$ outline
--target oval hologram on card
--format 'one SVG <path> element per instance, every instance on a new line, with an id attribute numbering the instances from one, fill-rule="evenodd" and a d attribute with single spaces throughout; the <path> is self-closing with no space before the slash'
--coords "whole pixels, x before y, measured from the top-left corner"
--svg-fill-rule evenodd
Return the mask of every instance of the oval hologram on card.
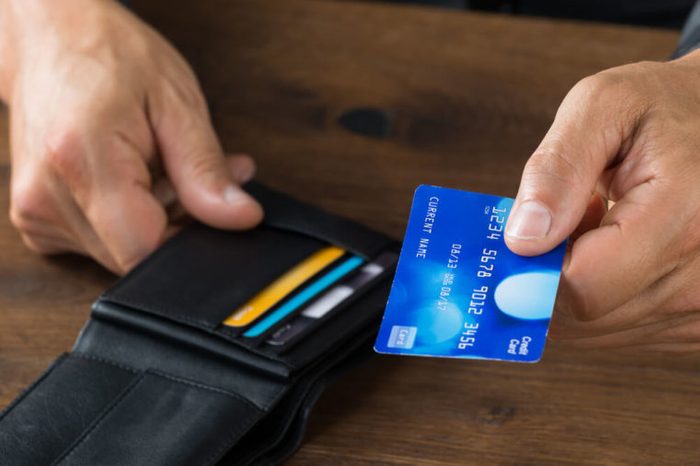
<path id="1" fill-rule="evenodd" d="M 550 318 L 559 281 L 559 273 L 554 271 L 541 271 L 524 273 L 510 276 L 505 279 L 497 286 L 494 297 L 497 306 L 504 313 L 514 318 L 526 320 L 543 319 Z"/>

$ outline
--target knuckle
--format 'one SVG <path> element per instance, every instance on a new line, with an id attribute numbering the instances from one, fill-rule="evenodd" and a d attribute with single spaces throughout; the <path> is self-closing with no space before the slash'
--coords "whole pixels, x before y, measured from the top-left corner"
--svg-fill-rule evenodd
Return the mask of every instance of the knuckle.
<path id="1" fill-rule="evenodd" d="M 10 220 L 16 229 L 22 232 L 27 232 L 38 222 L 45 221 L 50 204 L 42 192 L 41 184 L 34 182 L 13 182 L 11 192 L 10 210 L 9 214 Z"/>
<path id="2" fill-rule="evenodd" d="M 526 166 L 523 177 L 525 182 L 530 184 L 539 186 L 562 185 L 569 186 L 573 184 L 581 184 L 584 180 L 582 165 L 585 165 L 585 161 L 578 158 L 582 155 L 577 151 L 570 151 L 566 149 L 564 145 L 555 142 L 544 145 L 537 149 L 530 158 Z"/>
<path id="3" fill-rule="evenodd" d="M 15 205 L 11 205 L 10 211 L 9 215 L 11 223 L 18 231 L 23 232 L 29 230 L 30 226 L 30 222 L 25 212 L 20 209 L 18 209 Z"/>
<path id="4" fill-rule="evenodd" d="M 55 254 L 61 251 L 53 245 L 37 237 L 30 234 L 22 234 L 22 240 L 26 247 L 32 251 L 36 253 L 44 255 Z"/>
<path id="5" fill-rule="evenodd" d="M 33 216 L 32 208 L 28 206 L 24 200 L 20 200 L 15 196 L 13 196 L 10 205 L 9 217 L 12 224 L 16 229 L 22 232 L 28 230 L 31 222 L 30 220 Z"/>
<path id="6" fill-rule="evenodd" d="M 614 75 L 610 73 L 601 72 L 596 74 L 588 76 L 578 81 L 572 89 L 572 94 L 586 98 L 595 98 L 606 92 L 608 92 L 610 88 L 616 86 Z"/>
<path id="7" fill-rule="evenodd" d="M 591 105 L 598 105 L 603 106 L 608 105 L 612 102 L 619 101 L 622 97 L 626 100 L 633 97 L 634 93 L 634 86 L 626 73 L 616 69 L 609 69 L 581 79 L 574 87 L 571 92 L 573 96 L 584 101 L 590 102 Z"/>
<path id="8" fill-rule="evenodd" d="M 566 311 L 567 314 L 572 316 L 575 321 L 582 322 L 588 322 L 596 319 L 604 312 L 590 298 L 590 296 L 583 290 L 576 286 L 572 280 L 563 275 L 557 299 L 557 307 Z"/>
<path id="9" fill-rule="evenodd" d="M 187 108 L 195 110 L 197 114 L 204 114 L 208 116 L 208 107 L 205 99 L 195 78 L 187 79 L 181 81 L 165 80 L 162 86 L 162 91 L 166 99 L 172 101 L 181 102 Z"/>
<path id="10" fill-rule="evenodd" d="M 645 79 L 660 65 L 654 62 L 641 62 L 636 64 L 622 66 L 601 71 L 580 80 L 573 88 L 571 94 L 576 97 L 584 99 L 594 105 L 601 107 L 613 105 L 616 110 L 623 108 L 636 108 L 639 103 L 645 103 L 650 97 L 649 93 L 644 88 Z"/>
<path id="11" fill-rule="evenodd" d="M 84 172 L 84 164 L 81 156 L 83 152 L 83 137 L 78 125 L 71 125 L 69 124 L 50 131 L 45 140 L 44 151 L 44 158 L 49 167 L 62 177 L 73 178 L 79 173 Z"/>
<path id="12" fill-rule="evenodd" d="M 211 183 L 217 180 L 224 175 L 225 172 L 222 160 L 211 154 L 197 154 L 199 155 L 190 157 L 189 164 L 191 172 L 191 176 L 195 179 L 205 183 Z"/>
<path id="13" fill-rule="evenodd" d="M 78 125 L 68 125 L 50 132 L 45 141 L 43 158 L 49 172 L 59 179 L 70 191 L 80 205 L 88 203 L 93 180 L 90 172 L 91 168 L 85 149 L 85 136 Z"/>

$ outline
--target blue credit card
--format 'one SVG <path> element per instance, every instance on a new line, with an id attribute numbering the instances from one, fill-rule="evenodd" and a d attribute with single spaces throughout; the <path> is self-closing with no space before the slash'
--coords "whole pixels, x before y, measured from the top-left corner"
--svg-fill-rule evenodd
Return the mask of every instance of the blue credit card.
<path id="1" fill-rule="evenodd" d="M 508 249 L 504 241 L 504 229 L 514 199 L 433 186 L 423 185 L 416 190 L 397 270 L 375 346 L 376 352 L 407 355 L 536 362 L 541 358 L 557 291 L 566 245 L 566 241 L 547 254 L 534 257 L 517 256 Z"/>

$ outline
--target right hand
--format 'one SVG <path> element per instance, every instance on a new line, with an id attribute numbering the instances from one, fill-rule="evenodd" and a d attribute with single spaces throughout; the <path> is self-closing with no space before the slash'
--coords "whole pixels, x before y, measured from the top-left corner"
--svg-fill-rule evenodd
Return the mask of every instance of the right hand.
<path id="1" fill-rule="evenodd" d="M 700 74 L 700 51 L 695 51 L 680 59 L 664 63 L 645 62 L 626 65 L 601 72 L 578 83 L 564 99 L 546 136 L 525 167 L 518 195 L 506 229 L 506 240 L 510 249 L 519 254 L 536 255 L 550 250 L 571 234 L 571 251 L 564 263 L 561 286 L 549 336 L 580 347 L 621 348 L 630 351 L 700 352 L 700 155 L 700 89 L 697 78 Z M 603 200 L 612 200 L 614 204 L 609 210 Z"/>
<path id="2" fill-rule="evenodd" d="M 174 230 L 167 214 L 179 205 L 200 221 L 225 230 L 254 227 L 262 218 L 262 208 L 238 186 L 253 176 L 255 165 L 248 156 L 225 157 L 210 123 L 207 107 L 193 72 L 183 58 L 159 34 L 112 0 L 66 0 L 59 2 L 27 0 L 0 0 L 0 27 L 0 49 L 10 57 L 0 71 L 0 94 L 10 107 L 12 167 L 10 216 L 27 246 L 41 253 L 75 252 L 90 255 L 115 273 L 124 273 L 152 251 Z"/>

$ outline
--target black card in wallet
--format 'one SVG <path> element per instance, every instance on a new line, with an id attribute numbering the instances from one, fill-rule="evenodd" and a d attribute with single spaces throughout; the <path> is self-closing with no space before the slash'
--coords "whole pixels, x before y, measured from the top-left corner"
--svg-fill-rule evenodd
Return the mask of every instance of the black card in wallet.
<path id="1" fill-rule="evenodd" d="M 398 243 L 359 224 L 316 209 L 254 182 L 245 187 L 263 206 L 266 218 L 261 226 L 245 232 L 222 231 L 192 223 L 99 297 L 71 353 L 62 356 L 0 415 L 0 463 L 10 465 L 76 464 L 163 465 L 265 464 L 281 462 L 300 446 L 310 410 L 326 384 L 350 365 L 368 355 L 390 286 L 393 267 L 388 267 L 311 326 L 302 336 L 282 346 L 270 345 L 269 333 L 250 339 L 221 323 L 234 311 L 291 268 L 318 250 L 333 244 L 368 262 L 382 254 L 398 252 Z"/>

